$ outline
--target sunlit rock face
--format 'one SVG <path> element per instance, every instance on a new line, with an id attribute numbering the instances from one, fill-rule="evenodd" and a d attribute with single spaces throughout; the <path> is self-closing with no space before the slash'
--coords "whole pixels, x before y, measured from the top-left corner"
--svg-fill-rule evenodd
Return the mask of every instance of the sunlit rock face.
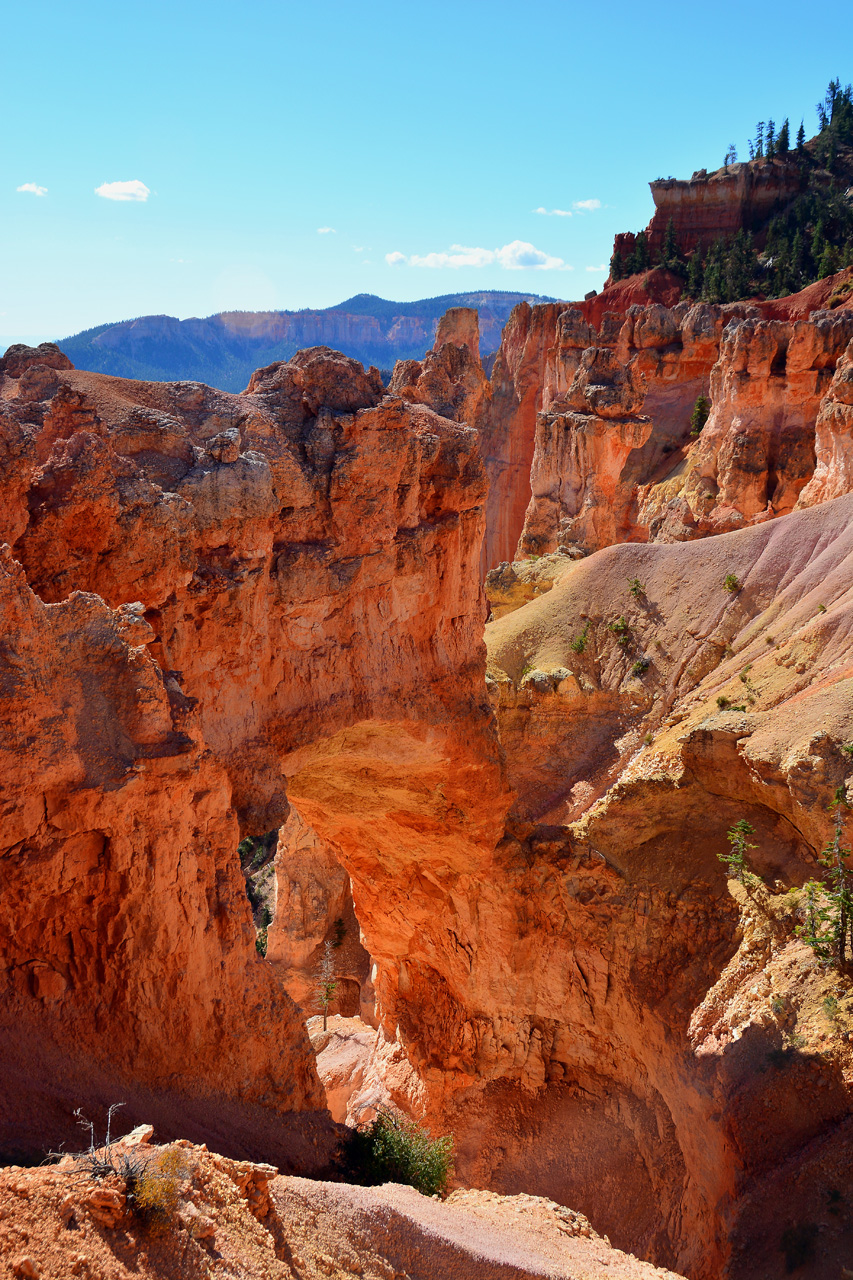
<path id="1" fill-rule="evenodd" d="M 501 562 L 557 552 L 586 553 L 623 541 L 681 541 L 750 525 L 848 490 L 844 417 L 830 383 L 853 333 L 850 311 L 814 312 L 808 319 L 763 319 L 763 310 L 784 308 L 737 303 L 720 306 L 682 302 L 670 308 L 658 303 L 629 306 L 625 313 L 602 311 L 597 328 L 587 316 L 593 306 L 517 308 L 510 320 L 492 378 L 491 396 L 479 413 L 492 486 L 483 563 L 485 573 Z M 711 412 L 700 434 L 692 430 L 692 410 L 701 396 Z M 513 384 L 506 383 L 506 369 L 515 369 Z"/>
<path id="2" fill-rule="evenodd" d="M 143 384 L 76 372 L 36 351 L 7 365 L 0 403 L 0 426 L 6 458 L 3 506 L 5 633 L 3 816 L 6 991 L 1 1008 L 8 1087 L 5 1122 L 8 1144 L 56 1139 L 74 1125 L 70 1104 L 157 1092 L 161 1117 L 193 1110 L 195 1135 L 230 1128 L 252 1145 L 273 1116 L 322 1107 L 323 1097 L 301 1016 L 257 952 L 235 851 L 241 834 L 268 831 L 286 820 L 289 793 L 319 836 L 332 842 L 352 880 L 359 909 L 398 921 L 371 947 L 382 1016 L 395 1022 L 398 953 L 448 949 L 437 903 L 412 894 L 409 878 L 428 877 L 431 859 L 471 874 L 496 841 L 506 803 L 491 715 L 483 686 L 482 603 L 477 571 L 486 485 L 473 431 L 384 392 L 378 375 L 331 351 L 317 348 L 255 374 L 248 392 L 235 397 L 195 384 Z M 57 1086 L 56 1054 L 69 1058 L 69 1085 Z M 35 1043 L 43 1044 L 43 1070 L 30 1067 Z M 305 1167 L 328 1158 L 317 1149 Z"/>
<path id="3" fill-rule="evenodd" d="M 782 379 L 778 345 L 787 334 L 784 388 L 774 401 L 795 436 L 813 407 L 827 474 L 844 451 L 847 341 L 835 325 L 768 330 L 747 310 L 647 306 L 594 324 L 578 307 L 517 311 L 490 386 L 482 379 L 471 316 L 450 316 L 425 362 L 398 368 L 387 396 L 376 373 L 324 348 L 257 372 L 239 397 L 191 384 L 134 384 L 22 358 L 2 382 L 4 599 L 2 816 L 6 987 L 0 1009 L 8 1145 L 69 1133 L 72 1105 L 127 1099 L 135 1110 L 193 1136 L 316 1171 L 332 1153 L 331 1121 L 305 1120 L 328 1097 L 338 1118 L 366 1118 L 387 1100 L 456 1135 L 459 1177 L 503 1192 L 528 1191 L 575 1205 L 615 1242 L 700 1280 L 757 1278 L 799 1203 L 817 1215 L 849 1158 L 851 1047 L 823 1013 L 832 982 L 796 935 L 795 887 L 818 870 L 817 854 L 831 832 L 830 802 L 849 779 L 851 495 L 813 503 L 796 449 L 773 487 L 786 495 L 770 520 L 730 443 L 740 414 L 771 439 L 749 382 Z M 322 1041 L 324 1093 L 304 1025 L 317 956 L 340 920 L 361 951 L 340 961 L 363 1018 Z M 483 642 L 483 536 L 508 538 L 523 503 L 514 481 L 486 487 L 510 459 L 535 473 L 529 524 L 546 555 L 491 580 L 496 615 Z M 276 906 L 266 961 L 258 955 L 235 849 L 239 836 L 279 829 Z M 725 478 L 744 527 L 691 522 L 667 504 L 665 529 L 642 513 L 686 497 L 694 456 Z M 755 891 L 728 880 L 718 855 L 741 816 L 755 826 Z M 687 439 L 694 391 L 708 387 L 713 411 L 698 441 Z M 823 1248 L 841 1266 L 843 1238 L 829 1222 Z M 524 412 L 523 447 L 508 428 Z"/>

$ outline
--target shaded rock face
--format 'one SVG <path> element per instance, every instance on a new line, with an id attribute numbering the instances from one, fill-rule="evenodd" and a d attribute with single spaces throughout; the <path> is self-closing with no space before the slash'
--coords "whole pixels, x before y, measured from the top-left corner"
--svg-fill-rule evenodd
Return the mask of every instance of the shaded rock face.
<path id="1" fill-rule="evenodd" d="M 307 1016 L 320 1008 L 318 989 L 319 973 L 327 942 L 332 945 L 333 977 L 338 985 L 329 1011 L 347 1017 L 356 1016 L 371 1024 L 376 1020 L 371 958 L 360 941 L 358 921 L 355 916 L 349 877 L 341 864 L 339 852 L 334 850 L 306 825 L 294 807 L 280 833 L 275 862 L 275 914 L 269 929 L 266 957 L 282 985 Z"/>
<path id="2" fill-rule="evenodd" d="M 481 600 L 477 574 L 485 485 L 473 431 L 383 393 L 378 377 L 334 352 L 317 349 L 256 373 L 249 392 L 233 397 L 196 384 L 140 384 L 64 369 L 38 399 L 30 366 L 2 383 L 0 431 L 6 458 L 2 520 L 4 601 L 2 829 L 5 985 L 0 1008 L 7 1085 L 2 1126 L 6 1145 L 56 1143 L 73 1124 L 73 1106 L 157 1093 L 158 1124 L 182 1114 L 193 1137 L 224 1130 L 223 1144 L 257 1150 L 260 1133 L 285 1159 L 288 1114 L 322 1105 L 323 1097 L 299 1014 L 257 954 L 235 850 L 239 835 L 280 826 L 291 796 L 319 835 L 341 851 L 360 914 L 398 915 L 375 951 L 380 1008 L 395 1026 L 396 953 L 436 955 L 449 948 L 434 896 L 409 911 L 405 904 L 432 861 L 455 868 L 442 893 L 495 842 L 505 801 L 491 719 L 482 684 Z M 328 1143 L 300 1155 L 308 1169 L 328 1159 Z"/>

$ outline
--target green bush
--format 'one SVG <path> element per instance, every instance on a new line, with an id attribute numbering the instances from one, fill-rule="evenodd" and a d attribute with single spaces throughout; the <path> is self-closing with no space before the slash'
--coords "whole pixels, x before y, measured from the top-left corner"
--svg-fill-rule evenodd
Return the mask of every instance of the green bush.
<path id="1" fill-rule="evenodd" d="M 444 1190 L 453 1166 L 453 1137 L 448 1135 L 433 1140 L 427 1131 L 415 1122 L 403 1118 L 383 1107 L 369 1126 L 353 1133 L 348 1154 L 348 1164 L 355 1179 L 365 1185 L 377 1185 L 390 1181 L 411 1185 L 425 1195 L 439 1194 Z"/>
<path id="2" fill-rule="evenodd" d="M 590 621 L 588 619 L 580 635 L 570 642 L 570 646 L 573 652 L 579 655 L 583 653 L 586 647 L 590 625 Z"/>
<path id="3" fill-rule="evenodd" d="M 738 577 L 733 573 L 728 573 L 724 579 L 724 586 L 726 590 L 732 593 L 739 591 L 741 586 Z"/>
<path id="4" fill-rule="evenodd" d="M 705 396 L 701 395 L 696 398 L 690 419 L 691 436 L 696 437 L 700 434 L 710 414 L 711 406 L 711 401 Z"/>

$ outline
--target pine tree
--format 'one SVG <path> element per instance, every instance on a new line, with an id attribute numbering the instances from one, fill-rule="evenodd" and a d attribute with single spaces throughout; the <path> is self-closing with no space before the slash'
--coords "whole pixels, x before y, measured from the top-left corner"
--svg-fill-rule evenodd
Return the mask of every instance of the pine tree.
<path id="1" fill-rule="evenodd" d="M 756 158 L 762 158 L 764 154 L 764 122 L 760 121 L 757 126 L 756 132 L 755 151 Z"/>
<path id="2" fill-rule="evenodd" d="M 788 117 L 783 123 L 777 138 L 776 143 L 777 150 L 780 155 L 787 155 L 790 148 L 790 130 Z"/>
<path id="3" fill-rule="evenodd" d="M 774 158 L 776 147 L 776 140 L 774 134 L 775 125 L 772 119 L 767 122 L 765 138 L 765 150 L 768 158 Z"/>
<path id="4" fill-rule="evenodd" d="M 804 151 L 805 143 L 805 131 L 803 122 L 801 119 L 801 123 L 797 132 L 797 136 L 796 140 L 797 144 L 797 151 L 801 156 Z"/>
<path id="5" fill-rule="evenodd" d="M 853 871 L 848 864 L 851 850 L 841 845 L 843 821 L 840 802 L 835 815 L 835 835 L 822 852 L 820 861 L 827 870 L 823 881 L 812 879 L 804 885 L 806 897 L 806 920 L 796 931 L 821 960 L 843 969 L 847 959 L 848 946 L 853 956 Z"/>
<path id="6" fill-rule="evenodd" d="M 752 887 L 760 883 L 760 878 L 748 869 L 748 851 L 759 847 L 749 842 L 749 837 L 755 833 L 755 829 L 746 819 L 740 819 L 727 833 L 730 849 L 728 853 L 717 853 L 718 859 L 726 864 L 731 878 L 736 880 L 748 887 Z"/>
<path id="7" fill-rule="evenodd" d="M 837 269 L 837 262 L 835 250 L 831 244 L 827 242 L 819 261 L 818 266 L 818 278 L 823 279 L 835 273 Z"/>
<path id="8" fill-rule="evenodd" d="M 660 265 L 678 274 L 683 274 L 684 268 L 683 259 L 678 247 L 673 218 L 671 216 L 668 221 L 663 242 L 660 253 L 659 261 Z"/>
<path id="9" fill-rule="evenodd" d="M 722 238 L 714 241 L 709 250 L 705 263 L 702 296 L 703 300 L 714 303 L 725 302 L 724 265 L 725 246 Z"/>
<path id="10" fill-rule="evenodd" d="M 612 256 L 610 262 L 610 277 L 613 282 L 621 280 L 626 274 L 624 261 L 621 254 L 617 249 Z"/>
<path id="11" fill-rule="evenodd" d="M 686 285 L 686 293 L 691 298 L 698 299 L 702 296 L 704 276 L 702 258 L 701 247 L 697 245 L 692 254 L 689 261 Z"/>
<path id="12" fill-rule="evenodd" d="M 648 268 L 650 261 L 647 237 L 645 231 L 641 231 L 636 235 L 634 249 L 628 260 L 628 266 L 629 274 L 640 274 Z"/>
<path id="13" fill-rule="evenodd" d="M 328 1010 L 335 997 L 339 985 L 335 973 L 335 960 L 332 940 L 327 940 L 324 945 L 324 952 L 318 968 L 316 986 L 318 999 L 323 1013 L 323 1031 L 327 1029 Z"/>

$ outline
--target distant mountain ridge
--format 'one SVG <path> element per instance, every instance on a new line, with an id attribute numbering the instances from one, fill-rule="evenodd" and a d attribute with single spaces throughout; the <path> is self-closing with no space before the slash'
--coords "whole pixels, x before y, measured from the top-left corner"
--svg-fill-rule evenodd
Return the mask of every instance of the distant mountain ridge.
<path id="1" fill-rule="evenodd" d="M 290 357 L 301 348 L 324 345 L 336 348 L 368 365 L 390 370 L 397 359 L 420 358 L 431 345 L 439 318 L 452 306 L 476 307 L 480 316 L 481 354 L 486 354 L 498 348 L 502 329 L 513 307 L 524 300 L 534 304 L 556 299 L 526 293 L 483 291 L 445 295 L 411 302 L 394 302 L 363 293 L 330 308 L 295 311 L 223 312 L 204 318 L 179 319 L 164 315 L 152 315 L 94 327 L 58 341 L 61 348 L 77 368 L 123 377 L 157 381 L 193 380 L 203 382 L 227 391 L 242 391 L 255 368 Z"/>

